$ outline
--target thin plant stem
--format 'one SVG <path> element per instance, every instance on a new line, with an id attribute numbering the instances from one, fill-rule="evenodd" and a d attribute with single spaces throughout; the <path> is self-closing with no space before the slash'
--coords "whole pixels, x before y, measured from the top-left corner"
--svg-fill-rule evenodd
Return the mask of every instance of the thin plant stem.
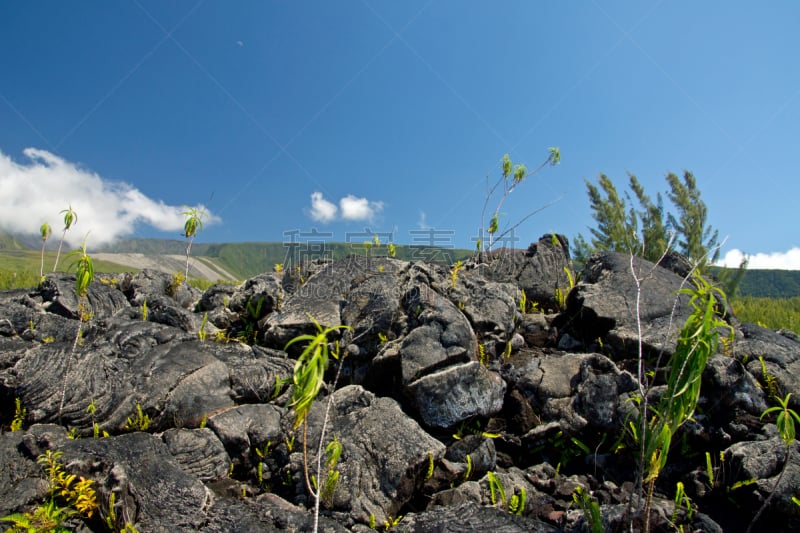
<path id="1" fill-rule="evenodd" d="M 340 375 L 341 369 L 341 361 L 339 361 L 336 374 L 332 386 L 332 390 L 326 403 L 326 408 L 319 440 L 316 460 L 317 462 L 317 491 L 312 493 L 315 499 L 315 506 L 313 530 L 314 533 L 318 532 L 320 508 L 320 498 L 322 482 L 321 478 L 323 446 L 331 409 L 333 405 L 334 401 L 333 395 L 336 389 Z"/>
<path id="2" fill-rule="evenodd" d="M 62 413 L 65 402 L 68 375 L 70 370 L 72 358 L 73 358 L 77 350 L 78 343 L 82 333 L 82 328 L 83 322 L 80 318 L 75 338 L 73 342 L 71 350 L 69 354 L 66 358 L 66 366 L 64 374 L 62 390 L 58 413 L 58 420 L 60 425 L 62 419 Z"/>

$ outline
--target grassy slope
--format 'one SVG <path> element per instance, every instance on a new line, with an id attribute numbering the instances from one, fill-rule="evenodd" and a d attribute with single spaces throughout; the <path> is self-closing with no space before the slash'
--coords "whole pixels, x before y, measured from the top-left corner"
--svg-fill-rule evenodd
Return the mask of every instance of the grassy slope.
<path id="1" fill-rule="evenodd" d="M 290 250 L 285 242 L 242 242 L 238 243 L 193 243 L 192 256 L 211 264 L 217 264 L 241 280 L 272 270 L 276 263 L 288 264 L 292 260 L 286 255 Z M 740 286 L 740 295 L 747 296 L 777 298 L 788 298 L 800 296 L 800 271 L 758 270 L 748 270 Z M 23 242 L 0 230 L 0 272 L 39 272 L 39 253 L 29 242 Z M 102 247 L 95 250 L 89 249 L 90 254 L 94 251 L 117 253 L 141 253 L 147 255 L 170 254 L 184 255 L 186 250 L 186 241 L 178 239 L 132 239 L 119 239 L 114 245 Z M 324 244 L 300 243 L 295 256 L 301 260 L 308 257 L 315 258 L 320 256 L 319 250 L 324 247 L 325 254 L 334 259 L 339 259 L 351 254 L 363 255 L 365 251 L 361 244 L 324 242 Z M 470 257 L 472 251 L 456 249 L 433 249 L 423 250 L 418 247 L 397 245 L 397 258 L 407 260 L 420 260 L 431 259 L 452 262 Z M 98 262 L 95 269 L 100 272 L 120 272 L 133 270 L 125 265 L 112 263 Z M 55 251 L 47 251 L 44 270 L 51 270 L 55 255 Z M 67 269 L 70 263 L 64 251 L 60 260 L 59 270 Z M 386 247 L 382 246 L 371 250 L 373 255 L 386 255 Z M 52 238 L 48 245 L 53 245 L 57 239 Z"/>
<path id="2" fill-rule="evenodd" d="M 299 260 L 316 259 L 323 255 L 319 250 L 324 250 L 324 255 L 333 259 L 340 259 L 352 254 L 362 255 L 366 253 L 363 246 L 346 243 L 327 243 L 323 246 L 309 246 L 304 243 L 291 255 L 287 253 L 291 250 L 283 243 L 195 243 L 192 247 L 192 256 L 208 264 L 217 265 L 230 272 L 238 279 L 243 280 L 273 269 L 277 263 L 286 264 Z M 124 239 L 114 245 L 100 248 L 96 251 L 115 253 L 139 253 L 147 255 L 174 254 L 181 255 L 187 250 L 185 240 Z M 40 273 L 40 252 L 23 246 L 12 238 L 5 247 L 0 239 L 0 272 L 15 272 Z M 465 259 L 471 255 L 471 251 L 452 249 L 427 249 L 397 245 L 396 257 L 400 259 L 430 259 L 451 262 Z M 99 272 L 122 272 L 136 270 L 122 264 L 101 261 L 97 261 L 94 269 Z M 45 272 L 50 271 L 55 259 L 55 252 L 48 250 L 45 255 Z M 62 251 L 58 270 L 67 271 L 70 264 L 66 251 Z M 387 255 L 386 246 L 372 247 L 372 256 Z"/>
<path id="3" fill-rule="evenodd" d="M 31 250 L 15 250 L 11 251 L 4 249 L 0 251 L 0 271 L 7 272 L 33 272 L 39 274 L 41 263 L 41 257 L 40 252 Z M 105 261 L 94 261 L 94 267 L 97 272 L 115 273 L 128 272 L 132 269 L 123 265 Z M 71 271 L 70 266 L 72 262 L 73 258 L 69 257 L 67 252 L 62 251 L 60 256 L 57 271 L 62 272 Z M 51 272 L 56 258 L 56 252 L 45 251 L 44 272 Z"/>

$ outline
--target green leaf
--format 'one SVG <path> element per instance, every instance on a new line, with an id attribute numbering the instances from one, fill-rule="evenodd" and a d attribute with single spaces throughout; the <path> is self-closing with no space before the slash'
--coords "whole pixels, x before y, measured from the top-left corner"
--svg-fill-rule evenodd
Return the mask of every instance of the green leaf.
<path id="1" fill-rule="evenodd" d="M 77 214 L 70 205 L 66 210 L 61 211 L 61 213 L 64 213 L 64 229 L 65 231 L 71 228 L 72 225 L 77 223 L 78 218 Z"/>
<path id="2" fill-rule="evenodd" d="M 548 147 L 549 155 L 548 160 L 552 166 L 559 164 L 561 155 L 560 154 L 560 149 L 557 147 Z"/>
<path id="3" fill-rule="evenodd" d="M 489 234 L 493 234 L 497 232 L 499 228 L 499 225 L 498 214 L 494 214 L 490 221 L 490 222 L 488 229 Z"/>
<path id="4" fill-rule="evenodd" d="M 512 163 L 509 154 L 505 154 L 502 159 L 502 167 L 503 177 L 506 178 L 511 174 L 512 170 Z"/>

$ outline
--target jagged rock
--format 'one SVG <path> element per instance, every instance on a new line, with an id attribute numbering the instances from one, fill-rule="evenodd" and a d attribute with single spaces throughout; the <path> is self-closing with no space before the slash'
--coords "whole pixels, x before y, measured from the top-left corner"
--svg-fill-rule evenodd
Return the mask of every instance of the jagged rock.
<path id="1" fill-rule="evenodd" d="M 605 252 L 592 255 L 586 264 L 580 280 L 567 297 L 567 310 L 553 325 L 569 333 L 588 347 L 597 343 L 597 339 L 615 351 L 618 358 L 638 355 L 639 336 L 637 326 L 637 294 L 638 298 L 638 313 L 642 327 L 641 339 L 645 353 L 657 355 L 663 351 L 668 357 L 674 349 L 676 336 L 689 314 L 686 295 L 678 295 L 677 291 L 682 287 L 682 279 L 672 272 L 642 259 L 613 252 Z M 639 291 L 630 265 L 641 280 Z"/>
<path id="2" fill-rule="evenodd" d="M 502 354 L 506 347 L 506 343 L 510 342 L 514 334 L 517 321 L 522 317 L 517 303 L 521 300 L 521 292 L 517 286 L 509 283 L 501 283 L 488 281 L 473 268 L 459 275 L 456 285 L 448 290 L 448 298 L 459 307 L 477 335 L 479 343 L 483 344 L 485 352 L 496 356 Z"/>
<path id="3" fill-rule="evenodd" d="M 460 422 L 476 416 L 491 416 L 498 413 L 502 408 L 506 385 L 497 373 L 488 370 L 479 363 L 473 362 L 452 365 L 419 378 L 406 387 L 406 393 L 423 423 L 431 427 L 440 428 L 450 427 Z"/>
<path id="4" fill-rule="evenodd" d="M 46 311 L 40 296 L 30 296 L 27 291 L 11 291 L 3 294 L 0 303 L 0 337 L 16 337 L 20 340 L 44 343 L 73 340 L 77 330 L 77 322 L 61 315 Z"/>
<path id="5" fill-rule="evenodd" d="M 542 313 L 526 313 L 521 318 L 518 330 L 528 346 L 543 348 L 552 341 L 550 323 L 553 317 L 545 315 Z"/>
<path id="6" fill-rule="evenodd" d="M 308 511 L 285 500 L 274 494 L 266 493 L 253 498 L 224 498 L 216 499 L 213 506 L 207 510 L 207 521 L 201 531 L 205 533 L 243 533 L 266 532 L 305 533 L 313 530 L 313 516 Z M 321 515 L 319 523 L 319 533 L 348 533 L 348 529 L 327 517 Z"/>
<path id="7" fill-rule="evenodd" d="M 218 328 L 223 330 L 231 327 L 235 321 L 239 319 L 239 315 L 226 306 L 237 289 L 235 286 L 225 283 L 218 283 L 208 288 L 202 295 L 197 304 L 197 311 L 203 313 L 207 313 L 208 321 Z"/>
<path id="8" fill-rule="evenodd" d="M 27 295 L 27 291 L 18 290 L 11 293 L 3 293 L 0 302 L 0 335 L 5 337 L 20 336 L 25 336 L 27 340 L 33 340 L 36 324 L 43 316 L 47 316 L 40 302 L 36 302 Z"/>
<path id="9" fill-rule="evenodd" d="M 469 481 L 460 484 L 456 487 L 440 491 L 434 494 L 428 506 L 428 510 L 439 506 L 452 507 L 457 507 L 468 503 L 476 506 L 480 505 L 482 501 L 481 486 L 477 481 Z M 463 478 L 463 472 L 459 475 Z"/>
<path id="10" fill-rule="evenodd" d="M 397 516 L 400 510 L 413 496 L 416 490 L 421 487 L 431 459 L 435 462 L 442 458 L 445 452 L 444 445 L 429 435 L 414 421 L 405 415 L 396 401 L 389 398 L 380 398 L 358 386 L 347 386 L 334 393 L 326 441 L 336 434 L 342 446 L 342 456 L 338 466 L 340 477 L 333 497 L 332 508 L 336 513 L 346 513 L 349 518 L 366 525 L 373 514 L 380 524 L 390 516 Z M 315 402 L 309 416 L 308 435 L 310 450 L 316 450 L 326 406 L 326 400 Z"/>
<path id="11" fill-rule="evenodd" d="M 741 430 L 730 425 L 741 423 L 743 416 L 748 415 L 752 418 L 759 417 L 764 410 L 768 407 L 763 389 L 759 385 L 757 381 L 738 360 L 720 354 L 716 354 L 710 358 L 703 375 L 702 395 L 708 400 L 704 402 L 703 408 L 704 412 L 713 417 L 716 425 L 727 428 L 727 431 L 736 432 Z"/>
<path id="12" fill-rule="evenodd" d="M 117 515 L 129 518 L 138 531 L 156 531 L 168 528 L 172 530 L 199 530 L 205 522 L 204 509 L 211 504 L 210 493 L 198 479 L 187 474 L 159 438 L 139 432 L 104 439 L 79 439 L 66 442 L 59 450 L 65 452 L 62 458 L 66 468 L 71 472 L 98 480 L 99 501 L 107 501 L 112 490 L 116 495 Z"/>
<path id="13" fill-rule="evenodd" d="M 74 275 L 60 274 L 49 274 L 41 285 L 41 296 L 48 311 L 72 319 L 78 318 L 81 314 L 79 307 L 79 299 L 76 292 Z M 86 297 L 87 308 L 84 310 L 84 314 L 91 313 L 94 318 L 100 319 L 114 316 L 119 312 L 129 307 L 128 301 L 120 291 L 106 283 L 96 282 L 89 285 Z"/>
<path id="14" fill-rule="evenodd" d="M 493 439 L 478 435 L 468 435 L 458 440 L 448 447 L 445 458 L 454 462 L 467 464 L 467 456 L 469 456 L 469 473 L 471 478 L 480 478 L 487 472 L 495 469 L 497 459 L 495 446 Z"/>
<path id="15" fill-rule="evenodd" d="M 407 312 L 415 317 L 409 321 L 412 328 L 404 338 L 399 349 L 401 360 L 402 376 L 404 384 L 408 385 L 432 371 L 451 365 L 477 360 L 474 332 L 466 318 L 451 302 L 434 291 L 428 285 L 417 285 L 408 290 L 403 300 Z"/>
<path id="16" fill-rule="evenodd" d="M 627 255 L 597 255 L 569 297 L 567 311 L 556 315 L 520 313 L 521 289 L 544 309 L 555 308 L 555 288 L 568 289 L 566 241 L 545 237 L 525 252 L 502 251 L 464 264 L 453 286 L 448 266 L 365 256 L 316 263 L 248 280 L 239 288 L 219 286 L 204 293 L 156 273 L 96 278 L 94 300 L 98 308 L 72 352 L 79 325 L 69 276 L 54 275 L 44 290 L 0 292 L 0 427 L 10 427 L 17 397 L 27 411 L 21 432 L 0 434 L 0 513 L 31 510 L 44 501 L 46 489 L 36 457 L 46 449 L 63 450 L 69 472 L 94 478 L 101 499 L 116 491 L 120 517 L 125 510 L 141 531 L 308 531 L 314 518 L 303 471 L 302 428 L 292 428 L 295 414 L 288 406 L 296 355 L 305 345 L 297 342 L 290 355 L 281 349 L 296 335 L 317 332 L 309 313 L 324 327 L 349 326 L 328 336 L 339 340 L 342 359 L 330 361 L 323 390 L 308 418 L 308 452 L 314 457 L 328 399 L 333 399 L 325 444 L 336 436 L 343 444 L 339 483 L 331 501 L 323 504 L 322 531 L 366 532 L 371 514 L 378 523 L 404 513 L 400 528 L 410 530 L 535 530 L 552 526 L 575 532 L 588 525 L 571 498 L 577 485 L 584 487 L 600 505 L 603 522 L 609 529 L 641 528 L 642 517 L 628 515 L 637 458 L 624 429 L 637 415 L 637 343 L 634 314 L 636 289 Z M 759 417 L 774 396 L 792 393 L 791 408 L 798 409 L 798 337 L 733 322 L 737 338 L 711 358 L 704 373 L 698 409 L 673 437 L 683 453 L 672 452 L 656 486 L 651 529 L 670 530 L 678 525 L 703 531 L 735 530 L 766 501 L 785 462 L 775 426 Z M 680 300 L 667 343 L 663 343 L 680 278 L 658 267 L 642 285 L 642 315 L 651 406 L 665 391 L 665 369 L 651 367 L 655 354 L 665 363 L 687 310 Z M 782 532 L 799 529 L 792 488 L 800 485 L 800 454 L 795 443 L 783 479 L 758 527 Z M 490 508 L 490 492 L 484 472 L 495 472 L 507 494 L 528 495 L 522 518 Z M 684 508 L 676 515 L 671 493 L 680 479 L 698 510 L 690 524 Z M 129 416 L 136 427 L 137 405 L 150 420 L 149 435 L 124 429 Z M 706 471 L 705 452 L 715 461 L 720 448 L 727 453 L 715 468 L 721 481 L 711 487 Z M 499 438 L 467 435 L 457 442 L 451 435 L 478 425 Z M 66 527 L 87 532 L 98 523 L 72 516 Z M 208 312 L 208 340 L 201 342 L 197 333 Z M 755 482 L 727 491 L 728 484 L 757 475 Z M 653 266 L 635 259 L 636 271 L 648 273 Z M 84 437 L 76 442 L 65 438 L 69 427 Z M 95 424 L 111 438 L 92 439 Z M 265 297 L 260 310 L 252 312 L 254 297 Z M 335 393 L 330 381 L 340 371 L 340 388 Z M 148 321 L 141 321 L 144 302 L 148 304 Z M 217 338 L 213 324 L 226 329 Z M 58 412 L 66 382 L 64 409 Z M 613 442 L 630 444 L 620 452 Z"/>
<path id="17" fill-rule="evenodd" d="M 758 530 L 783 531 L 794 531 L 800 524 L 800 511 L 792 499 L 800 485 L 800 444 L 795 441 L 788 447 L 777 435 L 777 430 L 773 425 L 770 432 L 773 436 L 769 440 L 741 442 L 735 444 L 724 451 L 726 461 L 730 461 L 731 470 L 737 477 L 728 481 L 731 485 L 736 481 L 756 481 L 755 485 L 750 485 L 743 490 L 752 487 L 754 497 L 750 504 L 753 514 L 772 495 L 765 513 L 758 523 Z M 787 523 L 787 517 L 791 517 Z"/>
<path id="18" fill-rule="evenodd" d="M 30 343 L 19 337 L 8 337 L 0 336 L 0 372 L 15 365 L 26 353 L 30 348 Z M 4 391 L 0 388 L 0 403 L 11 405 L 12 399 L 6 400 L 3 396 L 2 392 L 11 392 L 7 389 Z M 0 424 L 3 424 L 3 416 L 9 413 L 2 413 L 0 416 Z"/>
<path id="19" fill-rule="evenodd" d="M 306 280 L 304 284 L 288 297 L 282 306 L 259 323 L 260 329 L 266 331 L 265 340 L 269 346 L 282 350 L 291 339 L 303 334 L 316 333 L 315 319 L 323 328 L 341 325 L 341 302 L 345 300 L 354 278 L 372 270 L 372 266 L 377 268 L 377 261 L 358 256 L 350 256 L 343 260 L 328 264 L 323 269 Z"/>
<path id="20" fill-rule="evenodd" d="M 275 392 L 276 378 L 283 379 L 289 375 L 291 365 L 284 359 L 272 359 L 255 349 L 237 344 L 221 344 L 197 341 L 175 329 L 148 322 L 125 322 L 105 333 L 89 338 L 72 355 L 70 343 L 54 343 L 35 346 L 11 369 L 0 373 L 0 390 L 15 391 L 27 407 L 32 422 L 45 422 L 58 420 L 65 373 L 69 365 L 68 383 L 62 416 L 64 422 L 79 429 L 84 434 L 90 434 L 94 422 L 110 433 L 118 433 L 125 426 L 128 417 L 136 415 L 138 403 L 151 420 L 151 428 L 156 430 L 198 424 L 203 417 L 217 409 L 234 405 L 234 398 L 250 397 L 271 398 Z M 85 409 L 93 402 L 97 411 L 91 416 Z M 230 370 L 227 361 L 238 370 Z"/>
<path id="21" fill-rule="evenodd" d="M 382 258 L 373 260 L 381 270 L 371 271 L 353 279 L 346 299 L 342 305 L 341 315 L 343 324 L 353 328 L 344 334 L 344 341 L 348 343 L 350 353 L 343 368 L 343 378 L 350 380 L 354 383 L 369 386 L 367 379 L 373 358 L 377 355 L 384 343 L 397 339 L 404 331 L 404 325 L 399 318 L 401 314 L 401 281 L 404 275 L 403 263 L 392 259 Z"/>
<path id="22" fill-rule="evenodd" d="M 161 437 L 171 454 L 181 466 L 186 473 L 204 482 L 220 479 L 228 474 L 231 462 L 222 443 L 209 428 L 200 429 L 170 429 L 163 433 Z"/>
<path id="23" fill-rule="evenodd" d="M 743 338 L 735 343 L 736 353 L 741 357 L 747 357 L 746 369 L 764 385 L 768 386 L 767 380 L 771 378 L 777 388 L 774 392 L 782 398 L 791 392 L 790 405 L 795 410 L 800 411 L 800 344 L 798 340 L 750 323 L 745 323 L 740 326 Z M 759 358 L 763 357 L 767 375 L 765 376 Z"/>
<path id="24" fill-rule="evenodd" d="M 146 302 L 149 307 L 151 302 L 165 296 L 169 297 L 178 307 L 189 310 L 193 308 L 202 292 L 188 284 L 181 273 L 170 274 L 150 269 L 144 269 L 134 275 L 128 274 L 121 278 L 119 287 L 128 299 L 131 305 L 138 308 Z"/>
<path id="25" fill-rule="evenodd" d="M 523 366 L 505 372 L 505 377 L 530 400 L 535 412 L 539 412 L 544 420 L 559 420 L 562 429 L 572 435 L 576 435 L 588 428 L 600 431 L 618 431 L 622 429 L 623 422 L 632 407 L 625 402 L 627 394 L 637 389 L 637 381 L 628 372 L 620 371 L 614 363 L 604 356 L 597 354 L 565 354 L 560 356 L 529 358 Z"/>
<path id="26" fill-rule="evenodd" d="M 278 308 L 284 299 L 284 291 L 280 280 L 280 276 L 276 273 L 265 273 L 247 280 L 236 288 L 229 297 L 228 308 L 242 317 L 253 322 L 258 322 Z"/>
<path id="27" fill-rule="evenodd" d="M 233 400 L 237 403 L 266 403 L 272 400 L 278 399 L 291 379 L 295 362 L 289 358 L 285 352 L 257 346 L 249 346 L 236 343 L 226 345 L 225 349 L 216 350 L 214 356 L 226 365 L 229 372 L 230 386 Z"/>
<path id="28" fill-rule="evenodd" d="M 165 296 L 153 295 L 147 302 L 147 320 L 153 322 L 177 328 L 189 333 L 197 333 L 200 329 L 202 322 L 202 317 L 175 305 L 173 299 Z M 137 313 L 142 316 L 142 310 Z"/>
<path id="29" fill-rule="evenodd" d="M 237 463 L 247 469 L 253 467 L 258 460 L 256 456 L 256 451 L 275 446 L 283 441 L 284 435 L 281 425 L 281 420 L 285 410 L 277 406 L 269 404 L 249 404 L 236 406 L 212 415 L 208 418 L 208 428 L 214 432 L 222 443 L 229 456 Z"/>
<path id="30" fill-rule="evenodd" d="M 23 440 L 25 435 L 23 431 L 0 434 L 0 517 L 5 516 L 13 512 L 24 512 L 24 506 L 45 497 L 48 487 L 43 475 L 42 469 L 28 456 L 24 452 Z"/>
<path id="31" fill-rule="evenodd" d="M 429 285 L 413 283 L 403 298 L 403 305 L 409 316 L 410 330 L 398 348 L 405 395 L 426 425 L 444 428 L 474 416 L 490 416 L 500 411 L 506 384 L 496 374 L 477 363 L 475 336 L 467 319 L 451 301 L 434 291 Z"/>
<path id="32" fill-rule="evenodd" d="M 525 293 L 528 301 L 537 303 L 544 309 L 556 309 L 555 293 L 556 289 L 568 291 L 570 287 L 568 272 L 575 278 L 569 256 L 568 240 L 564 235 L 548 235 L 541 236 L 538 242 L 531 244 L 526 251 L 501 249 L 481 258 L 486 262 L 478 267 L 489 280 L 514 284 Z"/>
<path id="33" fill-rule="evenodd" d="M 115 493 L 117 515 L 132 524 L 140 531 L 160 531 L 167 529 L 182 531 L 199 530 L 204 522 L 204 511 L 211 503 L 210 494 L 199 480 L 185 473 L 162 441 L 157 437 L 141 432 L 106 438 L 68 440 L 63 428 L 52 425 L 33 426 L 22 437 L 22 442 L 18 447 L 27 461 L 34 465 L 36 457 L 48 450 L 64 452 L 59 461 L 67 472 L 95 480 L 93 486 L 97 494 L 97 502 L 106 507 L 111 493 Z"/>
<path id="34" fill-rule="evenodd" d="M 202 312 L 209 312 L 219 308 L 229 306 L 232 297 L 239 288 L 231 283 L 217 283 L 205 290 L 201 296 L 197 304 L 197 311 Z"/>
<path id="35" fill-rule="evenodd" d="M 444 533 L 461 533 L 493 531 L 507 533 L 547 533 L 560 531 L 558 528 L 531 518 L 511 514 L 506 511 L 492 507 L 479 506 L 470 502 L 451 507 L 437 506 L 424 512 L 407 515 L 400 524 L 403 531 L 418 533 L 427 533 L 433 531 Z"/>

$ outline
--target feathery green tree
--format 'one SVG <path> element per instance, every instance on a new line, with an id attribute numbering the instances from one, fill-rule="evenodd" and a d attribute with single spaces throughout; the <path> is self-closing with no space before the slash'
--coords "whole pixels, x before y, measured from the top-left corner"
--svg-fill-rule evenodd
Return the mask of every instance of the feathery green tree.
<path id="1" fill-rule="evenodd" d="M 592 247 L 597 250 L 606 251 L 628 251 L 635 248 L 637 219 L 635 211 L 627 207 L 625 199 L 619 195 L 614 184 L 604 173 L 598 179 L 599 187 L 585 180 L 591 208 L 593 212 L 593 217 L 597 224 L 597 228 L 590 228 Z"/>
<path id="2" fill-rule="evenodd" d="M 614 251 L 634 254 L 650 261 L 658 261 L 671 241 L 677 243 L 677 250 L 698 266 L 701 271 L 710 263 L 718 260 L 719 250 L 717 246 L 718 234 L 707 222 L 708 209 L 702 199 L 694 176 L 686 171 L 682 180 L 670 172 L 665 178 L 670 187 L 667 195 L 675 212 L 665 212 L 662 194 L 657 194 L 654 201 L 645 191 L 643 186 L 633 174 L 628 174 L 630 191 L 620 196 L 614 183 L 605 175 L 601 174 L 596 185 L 586 180 L 587 191 L 596 227 L 590 228 L 591 242 L 587 242 L 580 234 L 574 240 L 574 255 L 576 263 L 583 263 L 593 251 Z"/>
<path id="3" fill-rule="evenodd" d="M 668 174 L 666 179 L 670 186 L 670 190 L 667 194 L 677 210 L 677 216 L 671 213 L 668 216 L 668 224 L 676 233 L 677 237 L 678 251 L 692 260 L 700 263 L 701 270 L 706 264 L 715 262 L 718 258 L 720 252 L 717 246 L 718 231 L 707 225 L 707 207 L 700 197 L 700 192 L 697 188 L 696 180 L 690 172 L 686 171 L 682 180 L 672 173 Z"/>

